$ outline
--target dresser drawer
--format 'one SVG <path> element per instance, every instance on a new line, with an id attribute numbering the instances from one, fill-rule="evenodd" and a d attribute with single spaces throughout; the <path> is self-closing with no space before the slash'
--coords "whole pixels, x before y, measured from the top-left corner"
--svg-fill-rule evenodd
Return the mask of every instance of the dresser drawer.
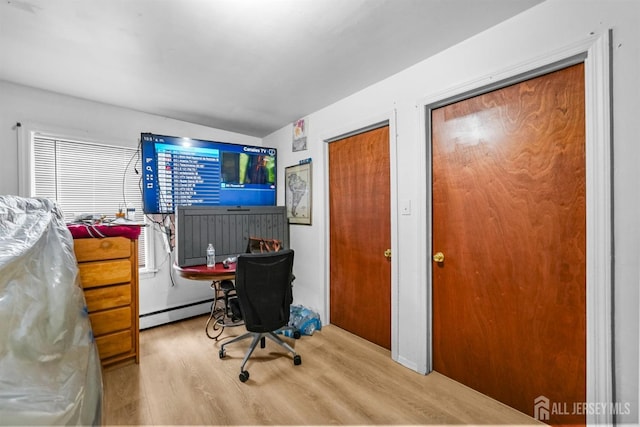
<path id="1" fill-rule="evenodd" d="M 132 245 L 129 239 L 122 237 L 106 237 L 108 238 L 94 239 L 96 238 L 74 239 L 74 249 L 77 261 L 81 262 L 99 260 L 104 260 L 122 258 L 128 258 L 131 254 L 131 249 Z"/>
<path id="2" fill-rule="evenodd" d="M 96 338 L 96 342 L 100 358 L 103 360 L 116 355 L 127 353 L 133 351 L 133 336 L 131 331 L 129 330 L 103 336 Z"/>
<path id="3" fill-rule="evenodd" d="M 127 284 L 87 289 L 84 293 L 88 311 L 91 312 L 129 305 L 131 302 L 131 286 L 129 282 Z"/>
<path id="4" fill-rule="evenodd" d="M 89 288 L 106 285 L 130 282 L 132 277 L 132 267 L 129 259 L 121 260 L 99 261 L 85 262 L 78 265 L 82 288 Z"/>
<path id="5" fill-rule="evenodd" d="M 118 308 L 89 314 L 90 321 L 92 326 L 94 336 L 99 336 L 124 329 L 131 328 L 132 324 L 132 318 L 131 307 L 126 307 Z"/>

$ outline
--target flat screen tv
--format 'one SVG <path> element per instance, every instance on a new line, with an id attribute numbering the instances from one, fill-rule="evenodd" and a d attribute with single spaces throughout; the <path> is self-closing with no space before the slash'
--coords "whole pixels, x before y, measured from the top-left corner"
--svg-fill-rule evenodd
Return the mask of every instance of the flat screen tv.
<path id="1" fill-rule="evenodd" d="M 274 206 L 276 202 L 276 149 L 271 148 L 160 135 L 149 133 L 141 133 L 142 165 L 143 169 L 142 190 L 144 212 L 148 214 L 169 214 L 174 213 L 176 206 Z"/>

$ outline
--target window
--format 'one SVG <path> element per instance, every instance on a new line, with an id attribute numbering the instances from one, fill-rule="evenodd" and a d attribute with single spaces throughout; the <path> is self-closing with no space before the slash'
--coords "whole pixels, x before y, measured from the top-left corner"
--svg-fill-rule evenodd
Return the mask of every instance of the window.
<path id="1" fill-rule="evenodd" d="M 33 162 L 31 196 L 50 198 L 56 201 L 63 212 L 65 221 L 70 222 L 78 215 L 87 213 L 107 216 L 113 218 L 119 209 L 126 209 L 127 205 L 135 207 L 135 220 L 140 222 L 144 221 L 139 184 L 140 158 L 135 148 L 98 144 L 89 142 L 68 140 L 40 135 L 33 135 Z M 147 265 L 146 258 L 145 237 L 146 232 L 142 232 L 139 239 L 139 267 L 143 268 Z"/>

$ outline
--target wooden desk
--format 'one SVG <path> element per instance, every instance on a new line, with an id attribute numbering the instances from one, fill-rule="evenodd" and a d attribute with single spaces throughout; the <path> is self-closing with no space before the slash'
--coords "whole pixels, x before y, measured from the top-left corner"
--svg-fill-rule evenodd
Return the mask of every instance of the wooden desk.
<path id="1" fill-rule="evenodd" d="M 210 280 L 214 281 L 231 280 L 235 280 L 235 275 L 236 263 L 229 264 L 229 268 L 225 269 L 222 263 L 216 263 L 214 267 L 207 267 L 206 265 L 202 265 L 182 267 L 174 264 L 174 268 L 180 275 L 182 277 L 193 280 Z"/>
<path id="2" fill-rule="evenodd" d="M 204 265 L 181 267 L 175 264 L 173 267 L 178 272 L 181 277 L 192 280 L 211 280 L 210 286 L 214 294 L 210 315 L 205 325 L 205 332 L 209 338 L 217 340 L 223 332 L 225 327 L 230 327 L 244 325 L 244 321 L 240 320 L 233 320 L 228 303 L 229 298 L 235 298 L 235 291 L 233 288 L 233 284 L 228 282 L 235 280 L 236 263 L 229 264 L 229 268 L 224 268 L 223 263 L 216 263 L 214 267 L 208 267 Z"/>

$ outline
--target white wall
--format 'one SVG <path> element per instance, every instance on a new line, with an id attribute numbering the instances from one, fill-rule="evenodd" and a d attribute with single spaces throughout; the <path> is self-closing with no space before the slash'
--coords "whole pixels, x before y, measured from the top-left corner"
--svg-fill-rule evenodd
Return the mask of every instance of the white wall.
<path id="1" fill-rule="evenodd" d="M 411 368 L 419 368 L 424 358 L 425 333 L 421 318 L 425 308 L 422 271 L 425 260 L 417 258 L 425 238 L 425 225 L 419 222 L 426 208 L 425 183 L 420 180 L 425 160 L 420 154 L 425 143 L 421 135 L 420 122 L 421 100 L 458 86 L 494 75 L 585 39 L 593 32 L 602 33 L 613 28 L 613 90 L 614 166 L 613 170 L 615 209 L 614 216 L 615 264 L 614 313 L 615 401 L 632 404 L 632 414 L 619 416 L 618 421 L 633 423 L 638 421 L 638 371 L 639 323 L 640 203 L 638 189 L 640 181 L 640 145 L 640 88 L 640 2 L 631 0 L 596 1 L 549 0 L 460 44 L 332 105 L 308 115 L 308 151 L 291 152 L 291 127 L 287 126 L 263 139 L 264 145 L 278 147 L 280 166 L 291 165 L 306 157 L 313 157 L 313 226 L 291 226 L 291 245 L 296 251 L 294 298 L 299 302 L 327 314 L 326 289 L 326 190 L 323 176 L 326 166 L 326 155 L 323 140 L 385 116 L 396 120 L 397 156 L 397 200 L 411 202 L 412 215 L 398 215 L 395 232 L 399 242 L 393 253 L 397 263 L 398 314 L 397 360 Z M 279 183 L 284 168 L 280 167 Z"/>
<path id="2" fill-rule="evenodd" d="M 261 140 L 253 137 L 205 127 L 175 120 L 60 95 L 0 81 L 0 171 L 0 194 L 19 194 L 18 142 L 15 122 L 21 122 L 24 128 L 53 130 L 65 136 L 80 138 L 117 145 L 136 147 L 141 133 L 146 132 L 228 142 L 261 145 Z M 156 238 L 156 274 L 143 274 L 140 279 L 140 314 L 143 315 L 211 298 L 212 294 L 208 282 L 184 280 L 174 274 L 174 287 L 169 276 L 171 262 L 163 249 L 161 238 Z M 141 318 L 141 327 L 152 326 L 160 322 L 175 320 L 181 316 L 198 314 L 208 311 L 208 304 L 203 304 L 178 313 L 174 312 Z"/>

